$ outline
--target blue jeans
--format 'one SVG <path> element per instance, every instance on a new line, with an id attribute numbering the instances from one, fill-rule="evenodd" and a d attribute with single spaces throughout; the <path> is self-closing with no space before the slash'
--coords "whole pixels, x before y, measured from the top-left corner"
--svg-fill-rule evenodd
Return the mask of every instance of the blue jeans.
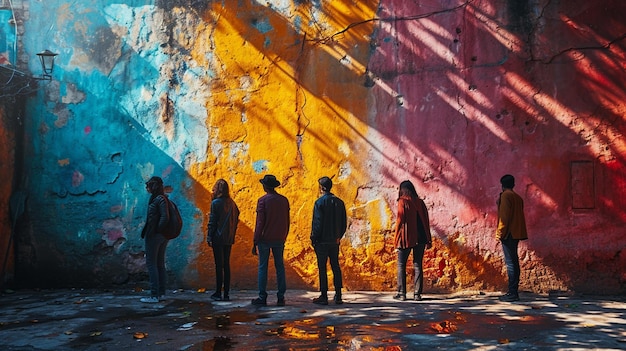
<path id="1" fill-rule="evenodd" d="M 329 260 L 333 274 L 333 280 L 335 292 L 340 294 L 342 286 L 342 273 L 340 268 L 338 256 L 339 254 L 339 244 L 333 243 L 318 243 L 314 246 L 316 255 L 319 274 L 320 288 L 320 292 L 324 295 L 326 295 L 328 290 L 327 263 Z"/>
<path id="2" fill-rule="evenodd" d="M 223 286 L 224 296 L 229 296 L 230 284 L 231 277 L 230 270 L 230 257 L 232 245 L 213 245 L 212 247 L 213 249 L 216 273 L 216 286 L 215 293 L 221 296 L 222 284 Z"/>
<path id="3" fill-rule="evenodd" d="M 145 237 L 145 250 L 146 264 L 149 276 L 151 292 L 151 297 L 157 297 L 165 295 L 166 287 L 166 280 L 165 257 L 166 248 L 169 241 L 160 234 L 155 234 Z"/>
<path id="4" fill-rule="evenodd" d="M 267 292 L 268 266 L 270 251 L 271 250 L 274 261 L 275 270 L 276 270 L 278 290 L 277 295 L 278 299 L 284 299 L 286 288 L 286 276 L 283 258 L 284 248 L 284 243 L 274 243 L 270 244 L 266 243 L 260 243 L 257 245 L 259 258 L 258 271 L 258 277 L 259 299 L 266 300 L 268 295 Z"/>
<path id="5" fill-rule="evenodd" d="M 520 275 L 520 267 L 518 253 L 518 247 L 519 239 L 513 239 L 509 234 L 505 239 L 501 240 L 503 249 L 508 278 L 508 293 L 514 295 L 518 295 L 518 290 Z"/>
<path id="6" fill-rule="evenodd" d="M 423 288 L 423 272 L 422 263 L 426 244 L 418 244 L 417 246 L 405 249 L 399 248 L 397 250 L 398 254 L 397 271 L 397 277 L 398 293 L 405 296 L 407 292 L 406 277 L 406 267 L 409 255 L 413 252 L 413 263 L 415 272 L 414 277 L 414 295 L 421 295 Z"/>

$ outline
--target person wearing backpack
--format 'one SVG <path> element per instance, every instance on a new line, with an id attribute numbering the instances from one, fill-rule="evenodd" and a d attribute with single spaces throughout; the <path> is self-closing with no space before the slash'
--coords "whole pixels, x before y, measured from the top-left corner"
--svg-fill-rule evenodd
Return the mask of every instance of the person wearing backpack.
<path id="1" fill-rule="evenodd" d="M 145 240 L 145 250 L 146 264 L 149 276 L 151 293 L 150 297 L 143 297 L 140 301 L 146 303 L 157 303 L 162 300 L 165 294 L 166 277 L 165 262 L 165 254 L 167 245 L 169 241 L 163 234 L 168 223 L 169 219 L 168 203 L 164 193 L 163 181 L 160 177 L 152 176 L 146 183 L 146 189 L 151 195 L 148 204 L 147 219 L 141 234 L 141 238 Z"/>
<path id="2" fill-rule="evenodd" d="M 218 300 L 229 301 L 230 283 L 230 257 L 232 245 L 234 244 L 236 232 L 239 220 L 239 210 L 236 204 L 230 196 L 228 183 L 223 179 L 218 179 L 212 190 L 213 196 L 209 217 L 207 239 L 207 243 L 213 250 L 216 273 L 216 291 L 210 296 L 214 300 Z M 222 286 L 224 295 L 222 295 Z"/>

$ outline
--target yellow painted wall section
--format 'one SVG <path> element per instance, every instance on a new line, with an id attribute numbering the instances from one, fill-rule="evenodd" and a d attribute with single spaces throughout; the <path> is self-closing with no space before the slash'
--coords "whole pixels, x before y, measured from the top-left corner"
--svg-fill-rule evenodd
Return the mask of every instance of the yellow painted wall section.
<path id="1" fill-rule="evenodd" d="M 326 3 L 323 11 L 306 6 L 294 7 L 289 10 L 290 16 L 282 16 L 275 10 L 258 4 L 240 2 L 238 6 L 215 5 L 205 17 L 206 26 L 199 37 L 206 39 L 193 49 L 192 55 L 199 62 L 204 62 L 215 77 L 211 82 L 211 98 L 207 103 L 209 114 L 206 122 L 210 131 L 207 161 L 192 167 L 191 174 L 197 181 L 196 202 L 205 214 L 202 220 L 205 229 L 210 203 L 210 190 L 217 179 L 225 178 L 231 186 L 231 192 L 241 211 L 238 239 L 232 254 L 234 287 L 250 287 L 256 284 L 256 258 L 250 252 L 254 227 L 256 200 L 264 194 L 258 179 L 268 173 L 276 175 L 282 184 L 277 190 L 290 200 L 292 225 L 285 252 L 289 287 L 317 287 L 317 269 L 309 238 L 313 204 L 318 195 L 317 178 L 326 175 L 332 177 L 335 184 L 333 191 L 345 201 L 352 221 L 342 247 L 345 286 L 349 289 L 363 287 L 362 278 L 377 274 L 366 267 L 380 266 L 379 250 L 384 250 L 382 233 L 389 224 L 370 214 L 379 212 L 380 201 L 358 201 L 360 186 L 369 182 L 366 170 L 368 147 L 366 138 L 367 90 L 346 89 L 363 79 L 373 24 L 366 21 L 374 17 L 376 2 L 358 3 L 335 1 Z M 211 287 L 214 280 L 212 251 L 204 244 L 200 249 L 196 268 L 200 274 L 199 281 Z M 346 30 L 351 24 L 365 21 L 362 25 Z M 390 213 L 388 208 L 383 208 L 383 216 L 388 217 Z M 300 28 L 294 23 L 296 18 L 302 23 Z M 270 288 L 274 281 L 270 270 Z"/>

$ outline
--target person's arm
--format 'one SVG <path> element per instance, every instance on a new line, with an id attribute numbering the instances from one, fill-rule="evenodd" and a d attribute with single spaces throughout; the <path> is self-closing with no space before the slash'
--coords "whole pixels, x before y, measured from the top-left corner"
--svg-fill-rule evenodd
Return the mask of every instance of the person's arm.
<path id="1" fill-rule="evenodd" d="M 207 234 L 207 242 L 209 246 L 212 246 L 215 233 L 219 220 L 219 213 L 217 204 L 215 200 L 214 199 L 211 203 L 211 207 L 209 217 L 208 227 Z"/>
<path id="2" fill-rule="evenodd" d="M 500 240 L 504 239 L 508 234 L 511 221 L 512 217 L 512 203 L 509 194 L 503 193 L 500 199 L 500 203 L 498 209 L 498 222 L 496 234 L 496 239 Z"/>
<path id="3" fill-rule="evenodd" d="M 257 256 L 257 247 L 258 243 L 262 237 L 265 225 L 265 204 L 261 197 L 257 202 L 255 228 L 254 232 L 253 241 L 252 254 Z"/>
<path id="4" fill-rule="evenodd" d="M 156 198 L 159 199 L 156 201 L 158 208 L 159 217 L 157 231 L 159 233 L 163 233 L 164 230 L 169 221 L 169 213 L 167 200 L 164 195 L 162 195 Z"/>
<path id="5" fill-rule="evenodd" d="M 312 218 L 311 232 L 310 239 L 313 246 L 316 245 L 321 236 L 322 224 L 322 211 L 319 200 L 314 203 L 313 215 Z"/>
<path id="6" fill-rule="evenodd" d="M 427 239 L 426 248 L 431 248 L 432 246 L 432 237 L 430 229 L 430 223 L 429 218 L 428 209 L 424 201 L 420 199 L 419 202 L 420 202 L 422 217 L 421 216 L 423 226 L 426 236 Z"/>
<path id="7" fill-rule="evenodd" d="M 347 215 L 346 211 L 345 204 L 341 199 L 337 198 L 338 202 L 338 220 L 340 221 L 339 226 L 339 237 L 337 238 L 337 242 L 338 244 L 343 236 L 344 236 L 347 229 Z"/>

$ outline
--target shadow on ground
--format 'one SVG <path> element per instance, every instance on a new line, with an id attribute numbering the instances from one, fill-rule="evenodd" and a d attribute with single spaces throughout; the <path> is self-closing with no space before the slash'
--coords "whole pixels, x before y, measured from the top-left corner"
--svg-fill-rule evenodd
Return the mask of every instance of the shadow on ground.
<path id="1" fill-rule="evenodd" d="M 458 350 L 556 350 L 587 349 L 620 350 L 626 348 L 626 302 L 624 297 L 554 297 L 525 294 L 519 303 L 501 303 L 494 294 L 468 293 L 453 295 L 426 295 L 423 301 L 395 301 L 391 293 L 369 292 L 345 292 L 343 305 L 318 306 L 310 302 L 317 293 L 302 291 L 288 291 L 287 307 L 271 305 L 276 302 L 268 299 L 268 306 L 258 307 L 249 304 L 255 293 L 251 291 L 237 291 L 231 294 L 232 301 L 212 301 L 207 294 L 194 291 L 176 291 L 169 294 L 166 300 L 157 304 L 145 304 L 138 302 L 142 294 L 131 291 L 54 290 L 50 291 L 19 291 L 0 295 L 0 339 L 5 351 L 62 350 L 181 350 L 200 351 L 223 350 L 416 350 L 435 349 Z"/>

